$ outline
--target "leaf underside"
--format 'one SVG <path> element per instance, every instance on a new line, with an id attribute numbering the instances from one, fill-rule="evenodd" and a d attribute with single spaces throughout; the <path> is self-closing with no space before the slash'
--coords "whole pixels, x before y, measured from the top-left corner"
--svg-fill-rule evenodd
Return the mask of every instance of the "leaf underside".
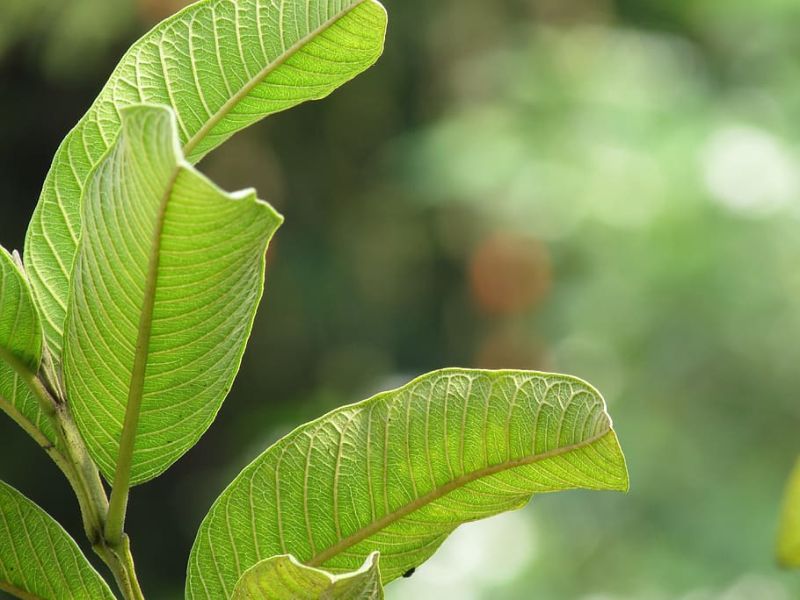
<path id="1" fill-rule="evenodd" d="M 173 112 L 166 107 L 136 106 L 123 109 L 121 136 L 89 179 L 83 204 L 85 229 L 77 257 L 67 319 L 64 374 L 71 409 L 89 451 L 108 480 L 113 479 L 127 404 L 141 402 L 130 483 L 137 484 L 159 475 L 192 446 L 212 422 L 236 375 L 263 287 L 266 245 L 282 219 L 270 206 L 256 199 L 254 192 L 226 194 L 182 160 Z"/>
<path id="2" fill-rule="evenodd" d="M 378 564 L 378 552 L 369 555 L 361 568 L 356 571 L 337 575 L 301 564 L 296 558 L 290 555 L 275 556 L 260 562 L 246 571 L 236 585 L 231 600 L 382 600 L 384 596 Z"/>
<path id="3" fill-rule="evenodd" d="M 362 403 L 344 407 L 299 428 L 270 448 L 246 468 L 220 496 L 202 523 L 194 544 L 188 565 L 187 599 L 228 598 L 242 573 L 268 556 L 291 553 L 304 563 L 338 573 L 357 569 L 371 552 L 379 551 L 384 584 L 425 561 L 458 525 L 526 505 L 532 494 L 575 488 L 625 490 L 628 484 L 626 466 L 602 398 L 587 384 L 568 376 L 516 371 L 478 371 L 451 369 L 426 375 L 397 390 L 384 393 Z"/>
<path id="4" fill-rule="evenodd" d="M 38 317 L 25 276 L 11 255 L 4 248 L 0 247 L 0 350 L 13 357 L 26 368 L 32 372 L 37 372 L 41 361 L 42 347 L 42 335 Z"/>
<path id="5" fill-rule="evenodd" d="M 0 408 L 6 412 L 17 422 L 24 420 L 31 424 L 31 429 L 38 429 L 54 445 L 57 438 L 50 422 L 41 410 L 37 401 L 18 373 L 8 361 L 14 361 L 21 367 L 33 373 L 38 372 L 42 353 L 42 339 L 41 326 L 26 277 L 12 256 L 4 249 L 0 247 Z"/>
<path id="6" fill-rule="evenodd" d="M 800 568 L 800 460 L 798 460 L 789 481 L 786 493 L 779 532 L 778 547 L 778 559 L 781 564 L 787 567 Z"/>
<path id="7" fill-rule="evenodd" d="M 49 600 L 113 600 L 113 595 L 107 585 L 86 559 L 75 542 L 54 519 L 16 490 L 0 480 L 0 589 L 22 598 Z"/>
<path id="8" fill-rule="evenodd" d="M 322 98 L 373 64 L 382 53 L 386 24 L 386 11 L 375 0 L 308 0 L 301 2 L 266 0 L 200 0 L 157 26 L 131 47 L 90 109 L 59 147 L 28 230 L 25 248 L 25 264 L 42 317 L 46 342 L 56 364 L 60 363 L 71 270 L 81 231 L 81 197 L 89 174 L 114 142 L 121 126 L 120 114 L 122 107 L 145 103 L 171 106 L 177 115 L 179 139 L 188 160 L 193 163 L 240 130 L 269 115 L 309 100 Z"/>

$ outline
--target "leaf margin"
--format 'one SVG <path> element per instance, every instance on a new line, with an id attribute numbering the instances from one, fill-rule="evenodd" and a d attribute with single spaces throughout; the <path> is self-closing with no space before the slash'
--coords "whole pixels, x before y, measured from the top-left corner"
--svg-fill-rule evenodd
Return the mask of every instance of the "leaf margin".
<path id="1" fill-rule="evenodd" d="M 356 580 L 367 576 L 376 578 L 372 591 L 367 595 L 361 594 L 354 596 L 336 596 L 337 600 L 380 600 L 384 597 L 379 564 L 379 552 L 375 551 L 368 555 L 361 567 L 357 570 L 339 574 L 333 574 L 325 570 L 303 564 L 294 555 L 277 555 L 266 559 L 254 565 L 244 572 L 234 588 L 231 600 L 266 600 L 262 597 L 250 595 L 249 590 L 243 589 L 253 577 L 257 577 L 260 570 L 273 564 L 276 568 L 280 568 L 282 563 L 288 563 L 288 566 L 300 572 L 326 579 L 327 586 L 322 597 L 328 598 L 328 594 L 332 592 L 337 584 Z M 302 597 L 292 596 L 292 600 L 303 600 Z M 316 597 L 309 597 L 304 600 L 315 600 Z"/>

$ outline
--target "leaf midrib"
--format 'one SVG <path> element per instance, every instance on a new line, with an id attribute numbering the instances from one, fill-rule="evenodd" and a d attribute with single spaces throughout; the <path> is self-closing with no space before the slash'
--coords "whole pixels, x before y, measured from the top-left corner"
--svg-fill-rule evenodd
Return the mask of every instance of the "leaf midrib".
<path id="1" fill-rule="evenodd" d="M 511 469 L 532 464 L 577 450 L 594 444 L 613 432 L 613 428 L 609 427 L 604 431 L 580 442 L 545 452 L 485 467 L 460 476 L 405 505 L 391 512 L 312 557 L 305 564 L 315 567 L 322 565 L 340 553 L 357 544 L 414 512 L 454 491 L 477 480 Z"/>
<path id="2" fill-rule="evenodd" d="M 161 245 L 167 207 L 182 167 L 180 159 L 176 164 L 160 201 L 152 238 L 143 299 L 138 327 L 134 358 L 125 413 L 111 495 L 109 514 L 117 514 L 119 510 L 124 515 L 130 481 L 134 447 L 143 396 L 146 368 L 148 359 L 156 291 L 160 263 Z M 109 527 L 110 519 L 106 528 L 106 537 L 113 541 L 123 532 Z M 114 522 L 115 527 L 123 524 Z"/>
<path id="3" fill-rule="evenodd" d="M 347 9 L 338 13 L 315 29 L 299 39 L 274 60 L 263 68 L 219 108 L 186 143 L 183 148 L 185 154 L 188 158 L 193 151 L 208 134 L 243 100 L 247 97 L 252 90 L 315 38 L 320 35 L 363 4 L 373 0 L 362 0 Z"/>

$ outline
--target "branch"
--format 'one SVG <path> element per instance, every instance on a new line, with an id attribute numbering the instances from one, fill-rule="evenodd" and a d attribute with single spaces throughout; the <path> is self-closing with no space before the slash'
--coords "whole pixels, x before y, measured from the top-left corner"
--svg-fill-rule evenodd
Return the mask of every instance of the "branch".
<path id="1" fill-rule="evenodd" d="M 0 408 L 24 429 L 48 454 L 63 472 L 77 497 L 81 512 L 85 532 L 95 552 L 110 569 L 126 600 L 145 600 L 138 582 L 127 536 L 122 536 L 117 544 L 109 545 L 103 535 L 109 509 L 109 504 L 98 469 L 89 454 L 65 403 L 49 391 L 41 379 L 10 353 L 0 347 L 0 359 L 8 363 L 27 385 L 37 400 L 42 410 L 53 423 L 59 444 L 53 445 L 32 422 L 19 412 L 10 402 L 0 397 Z"/>

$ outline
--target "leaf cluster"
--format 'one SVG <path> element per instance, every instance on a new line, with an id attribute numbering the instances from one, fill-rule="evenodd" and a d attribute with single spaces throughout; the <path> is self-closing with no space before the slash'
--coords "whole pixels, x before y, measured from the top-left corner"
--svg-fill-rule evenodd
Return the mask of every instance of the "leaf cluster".
<path id="1" fill-rule="evenodd" d="M 383 51 L 386 11 L 375 0 L 201 0 L 159 25 L 130 48 L 93 105 L 59 147 L 27 233 L 24 257 L 0 251 L 0 406 L 56 461 L 76 493 L 88 541 L 110 569 L 125 599 L 142 598 L 124 521 L 131 488 L 161 475 L 196 443 L 213 421 L 236 376 L 264 286 L 265 252 L 283 218 L 252 190 L 226 193 L 193 165 L 240 130 L 272 114 L 323 97 L 373 64 Z M 533 494 L 576 488 L 626 490 L 628 482 L 624 459 L 603 400 L 594 388 L 573 377 L 532 372 L 449 369 L 425 375 L 398 389 L 337 410 L 295 430 L 259 456 L 222 492 L 201 525 L 188 562 L 186 598 L 382 598 L 382 586 L 422 565 L 458 525 L 526 505 Z M 24 598 L 112 598 L 112 592 L 72 539 L 49 515 L 11 487 L 0 483 L 0 588 Z"/>

